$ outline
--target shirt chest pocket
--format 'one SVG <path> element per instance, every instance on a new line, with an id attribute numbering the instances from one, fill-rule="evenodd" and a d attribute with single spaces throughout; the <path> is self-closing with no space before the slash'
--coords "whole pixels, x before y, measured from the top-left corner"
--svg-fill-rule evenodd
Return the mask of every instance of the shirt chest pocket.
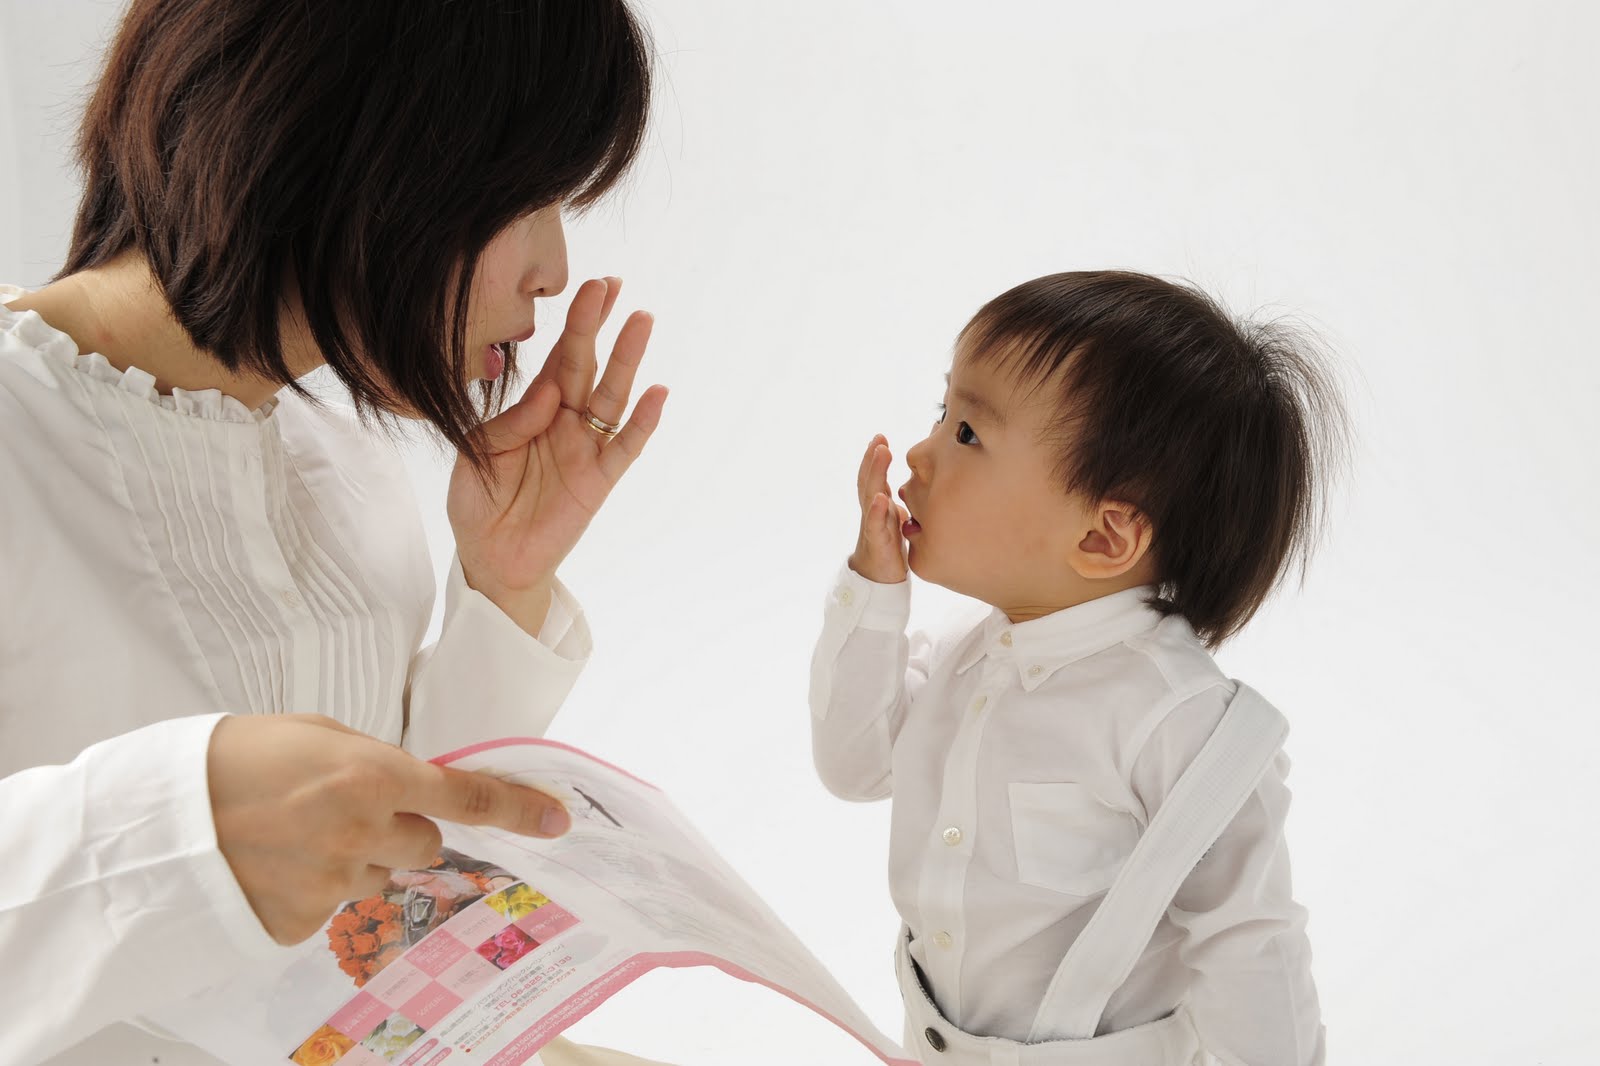
<path id="1" fill-rule="evenodd" d="M 1088 787 L 1077 783 L 1012 783 L 1007 786 L 1019 881 L 1069 895 L 1092 896 L 1108 889 L 1140 837 L 1140 823 L 1129 813 L 1106 805 Z"/>

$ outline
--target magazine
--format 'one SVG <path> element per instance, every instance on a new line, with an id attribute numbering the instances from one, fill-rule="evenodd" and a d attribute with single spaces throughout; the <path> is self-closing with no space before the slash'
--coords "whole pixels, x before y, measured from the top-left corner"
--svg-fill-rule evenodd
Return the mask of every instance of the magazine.
<path id="1" fill-rule="evenodd" d="M 558 840 L 538 840 L 495 829 L 442 825 L 444 848 L 430 869 L 395 872 L 381 894 L 342 905 L 321 931 L 268 973 L 254 973 L 153 1015 L 151 1022 L 233 1064 L 290 1063 L 302 1066 L 434 1066 L 441 1063 L 516 1066 L 638 977 L 658 967 L 708 966 L 788 996 L 838 1025 L 865 1046 L 861 1060 L 915 1066 L 917 1062 L 877 1029 L 820 962 L 654 786 L 575 748 L 548 740 L 520 738 L 486 742 L 434 760 L 442 764 L 491 774 L 560 796 L 572 814 L 572 829 Z"/>

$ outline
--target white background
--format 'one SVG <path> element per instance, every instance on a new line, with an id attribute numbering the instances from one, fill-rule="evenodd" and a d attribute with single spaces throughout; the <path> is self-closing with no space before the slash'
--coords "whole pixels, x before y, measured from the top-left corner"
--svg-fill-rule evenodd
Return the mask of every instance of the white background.
<path id="1" fill-rule="evenodd" d="M 1364 1065 L 1595 1062 L 1597 739 L 1594 668 L 1600 373 L 1594 340 L 1599 20 L 1592 5 L 1544 0 L 1306 5 L 1249 1 L 1144 4 L 654 0 L 643 7 L 661 52 L 657 123 L 629 193 L 571 225 L 573 277 L 624 275 L 624 303 L 659 315 L 645 377 L 674 388 L 662 429 L 563 573 L 587 606 L 600 647 L 555 732 L 663 785 L 892 1034 L 900 1032 L 884 866 L 888 806 L 852 807 L 826 796 L 811 772 L 805 691 L 809 650 L 830 576 L 853 542 L 853 469 L 870 434 L 885 431 L 898 456 L 927 428 L 955 332 L 982 301 L 1023 279 L 1063 269 L 1117 266 L 1192 277 L 1241 310 L 1290 308 L 1317 326 L 1340 355 L 1360 443 L 1326 545 L 1304 588 L 1282 596 L 1220 658 L 1290 714 L 1297 892 L 1308 906 L 1332 1061 Z M 0 278 L 39 285 L 60 263 L 77 189 L 67 160 L 77 104 L 119 5 L 93 0 L 7 0 L 0 26 Z M 866 1062 L 850 1043 L 775 995 L 706 973 L 652 976 L 581 1026 L 578 1035 L 691 1064 Z M 451 549 L 441 507 L 445 461 L 421 446 L 409 454 L 442 567 Z M 918 615 L 935 622 L 964 607 L 939 590 L 919 590 Z"/>

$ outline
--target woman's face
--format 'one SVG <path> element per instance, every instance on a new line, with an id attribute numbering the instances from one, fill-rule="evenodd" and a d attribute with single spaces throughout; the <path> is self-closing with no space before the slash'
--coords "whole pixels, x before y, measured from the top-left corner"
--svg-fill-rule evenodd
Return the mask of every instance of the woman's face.
<path id="1" fill-rule="evenodd" d="M 467 349 L 472 354 L 468 372 L 473 380 L 495 380 L 505 368 L 501 345 L 509 341 L 525 341 L 533 335 L 535 325 L 534 298 L 558 295 L 568 284 L 568 264 L 559 204 L 522 217 L 495 236 L 479 257 L 468 308 Z"/>

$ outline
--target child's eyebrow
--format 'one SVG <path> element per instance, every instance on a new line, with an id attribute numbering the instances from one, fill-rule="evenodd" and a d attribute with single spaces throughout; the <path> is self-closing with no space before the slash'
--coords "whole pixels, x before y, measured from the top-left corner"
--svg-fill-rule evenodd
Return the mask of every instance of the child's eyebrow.
<path id="1" fill-rule="evenodd" d="M 954 396 L 968 406 L 973 408 L 979 415 L 1001 427 L 1005 426 L 1007 420 L 1003 412 L 979 394 L 970 389 L 960 386 L 954 386 Z M 951 387 L 950 373 L 944 375 L 947 387 Z"/>

